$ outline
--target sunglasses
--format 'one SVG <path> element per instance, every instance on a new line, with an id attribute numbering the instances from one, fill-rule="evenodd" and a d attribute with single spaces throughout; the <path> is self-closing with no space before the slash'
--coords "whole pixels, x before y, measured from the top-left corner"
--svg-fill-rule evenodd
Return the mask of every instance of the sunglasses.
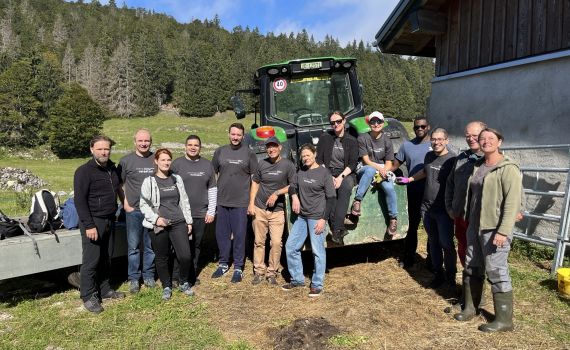
<path id="1" fill-rule="evenodd" d="M 330 121 L 330 125 L 333 126 L 340 125 L 343 121 L 343 119 L 339 119 L 339 120 Z"/>
<path id="2" fill-rule="evenodd" d="M 382 120 L 375 119 L 368 122 L 370 123 L 368 124 L 373 125 L 379 125 L 384 123 L 384 121 Z"/>
<path id="3" fill-rule="evenodd" d="M 427 125 L 414 125 L 413 128 L 415 130 L 422 129 L 422 130 L 427 128 L 429 126 Z"/>

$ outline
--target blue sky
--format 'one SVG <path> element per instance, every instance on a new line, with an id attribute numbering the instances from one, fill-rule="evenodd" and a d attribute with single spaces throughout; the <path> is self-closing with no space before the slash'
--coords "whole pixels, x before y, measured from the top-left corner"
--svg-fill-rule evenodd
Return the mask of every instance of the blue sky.
<path id="1" fill-rule="evenodd" d="M 253 27 L 257 26 L 262 34 L 269 32 L 280 33 L 298 32 L 304 28 L 318 40 L 322 40 L 327 33 L 340 40 L 343 45 L 355 39 L 367 42 L 372 42 L 376 33 L 397 4 L 399 0 L 328 0 L 322 1 L 278 0 L 115 0 L 119 7 L 124 3 L 129 7 L 141 7 L 170 15 L 176 18 L 179 22 L 186 23 L 196 19 L 213 18 L 216 13 L 220 17 L 222 26 L 229 30 L 238 25 Z M 103 4 L 107 4 L 109 0 L 98 0 Z"/>

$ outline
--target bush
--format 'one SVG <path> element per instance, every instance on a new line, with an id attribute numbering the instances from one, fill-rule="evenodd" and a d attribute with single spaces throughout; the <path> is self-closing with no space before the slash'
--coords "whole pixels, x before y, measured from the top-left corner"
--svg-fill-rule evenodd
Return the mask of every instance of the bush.
<path id="1" fill-rule="evenodd" d="M 93 136 L 100 134 L 105 116 L 98 104 L 94 102 L 88 94 L 86 90 L 76 83 L 72 83 L 67 87 L 62 95 L 50 112 L 49 119 L 49 142 L 52 150 L 59 158 L 71 158 L 89 155 L 89 142 Z"/>

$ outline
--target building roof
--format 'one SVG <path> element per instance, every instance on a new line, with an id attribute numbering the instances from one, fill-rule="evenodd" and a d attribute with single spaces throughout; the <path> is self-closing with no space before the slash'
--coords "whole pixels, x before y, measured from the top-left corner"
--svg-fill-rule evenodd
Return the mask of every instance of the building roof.
<path id="1" fill-rule="evenodd" d="M 416 56 L 435 57 L 436 52 L 435 47 L 435 37 L 446 32 L 447 21 L 446 6 L 449 0 L 400 0 L 391 14 L 375 36 L 375 44 L 382 52 L 387 53 Z"/>

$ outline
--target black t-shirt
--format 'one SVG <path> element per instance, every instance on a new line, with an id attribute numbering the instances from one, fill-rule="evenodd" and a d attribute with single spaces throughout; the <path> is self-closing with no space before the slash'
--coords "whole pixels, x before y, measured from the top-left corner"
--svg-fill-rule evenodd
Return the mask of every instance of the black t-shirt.
<path id="1" fill-rule="evenodd" d="M 336 191 L 333 184 L 331 173 L 325 168 L 320 166 L 314 169 L 310 169 L 306 170 L 302 169 L 297 172 L 295 183 L 297 189 L 297 193 L 300 200 L 301 208 L 300 215 L 313 219 L 320 219 L 324 217 L 326 206 L 326 199 L 336 197 Z"/>
<path id="2" fill-rule="evenodd" d="M 432 150 L 426 154 L 424 161 L 424 169 L 426 173 L 426 180 L 424 193 L 422 203 L 422 210 L 436 209 L 445 210 L 445 190 L 447 178 L 452 170 L 456 156 L 451 151 L 442 156 L 437 156 Z"/>
<path id="3" fill-rule="evenodd" d="M 265 210 L 278 211 L 283 211 L 285 204 L 285 194 L 280 195 L 273 208 L 268 208 L 265 203 L 271 194 L 280 189 L 290 184 L 294 181 L 295 171 L 295 166 L 289 159 L 282 159 L 275 163 L 271 163 L 267 158 L 260 161 L 256 172 L 253 176 L 253 181 L 260 184 L 254 202 L 257 207 Z"/>
<path id="4" fill-rule="evenodd" d="M 207 212 L 209 202 L 208 199 L 208 189 L 212 188 L 216 186 L 216 181 L 214 169 L 210 161 L 204 158 L 200 158 L 194 161 L 183 156 L 173 161 L 171 168 L 174 173 L 180 175 L 183 180 L 186 192 L 188 196 L 193 217 L 198 218 L 204 218 Z"/>
<path id="5" fill-rule="evenodd" d="M 246 145 L 242 144 L 239 148 L 234 149 L 229 145 L 219 147 L 215 152 L 212 161 L 213 168 L 218 174 L 218 205 L 229 207 L 247 207 L 249 204 L 249 198 L 251 175 L 255 173 L 257 168 L 257 160 L 256 156 Z"/>
<path id="6" fill-rule="evenodd" d="M 154 178 L 155 179 L 159 189 L 160 201 L 160 205 L 158 211 L 158 215 L 171 221 L 171 223 L 177 223 L 186 220 L 179 205 L 180 195 L 176 183 L 176 179 L 172 176 L 165 178 L 161 178 L 155 175 Z"/>

